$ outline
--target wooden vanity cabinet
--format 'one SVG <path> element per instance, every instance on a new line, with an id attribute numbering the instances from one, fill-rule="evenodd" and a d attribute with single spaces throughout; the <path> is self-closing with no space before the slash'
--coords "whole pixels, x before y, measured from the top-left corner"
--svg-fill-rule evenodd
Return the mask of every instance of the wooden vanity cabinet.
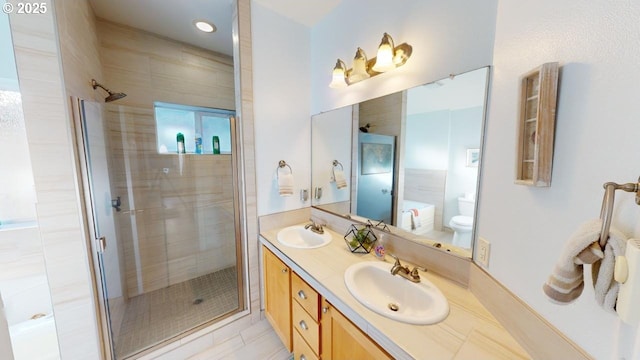
<path id="1" fill-rule="evenodd" d="M 288 350 L 293 352 L 295 360 L 388 359 L 392 359 L 387 353 L 327 301 L 314 289 L 303 280 L 267 248 L 263 246 L 265 315 Z"/>
<path id="2" fill-rule="evenodd" d="M 287 349 L 292 352 L 292 340 L 291 285 L 291 269 L 286 265 L 268 249 L 263 246 L 263 266 L 265 306 L 265 316 L 271 324 Z"/>
<path id="3" fill-rule="evenodd" d="M 325 360 L 358 359 L 392 359 L 392 357 L 383 350 L 372 340 L 327 301 L 323 298 L 321 309 L 321 347 L 322 351 L 321 358 Z"/>

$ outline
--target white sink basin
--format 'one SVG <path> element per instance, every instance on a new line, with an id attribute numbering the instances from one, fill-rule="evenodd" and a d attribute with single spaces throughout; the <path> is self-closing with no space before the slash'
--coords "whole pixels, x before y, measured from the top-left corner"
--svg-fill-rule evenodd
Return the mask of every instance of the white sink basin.
<path id="1" fill-rule="evenodd" d="M 386 262 L 372 261 L 357 263 L 348 267 L 344 275 L 346 285 L 351 294 L 361 303 L 372 311 L 384 316 L 404 323 L 424 325 L 437 323 L 445 319 L 449 312 L 448 302 L 439 289 L 423 276 L 420 283 L 414 283 L 397 275 L 391 275 L 390 270 L 392 265 Z"/>
<path id="2" fill-rule="evenodd" d="M 315 233 L 301 225 L 294 225 L 280 230 L 277 234 L 277 239 L 280 243 L 290 247 L 309 249 L 321 247 L 327 245 L 332 239 L 331 235 L 326 231 L 322 234 Z"/>

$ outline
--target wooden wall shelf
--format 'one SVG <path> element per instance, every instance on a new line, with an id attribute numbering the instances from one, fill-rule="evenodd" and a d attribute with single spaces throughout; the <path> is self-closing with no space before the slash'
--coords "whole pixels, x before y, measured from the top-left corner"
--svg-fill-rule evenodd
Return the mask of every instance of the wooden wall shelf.
<path id="1" fill-rule="evenodd" d="M 517 163 L 516 184 L 543 187 L 550 187 L 551 179 L 555 123 L 558 79 L 559 66 L 557 62 L 546 63 L 524 75 L 521 82 L 520 110 L 518 152 Z"/>

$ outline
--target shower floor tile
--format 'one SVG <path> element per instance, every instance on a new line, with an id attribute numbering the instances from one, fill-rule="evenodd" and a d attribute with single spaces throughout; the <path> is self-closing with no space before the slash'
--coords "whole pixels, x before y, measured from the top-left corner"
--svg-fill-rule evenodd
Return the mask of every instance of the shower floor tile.
<path id="1" fill-rule="evenodd" d="M 119 335 L 114 341 L 114 345 L 117 359 L 122 359 L 139 351 L 170 338 L 210 320 L 219 317 L 237 309 L 238 302 L 237 276 L 235 267 L 231 267 L 222 270 L 134 297 L 127 302 L 123 321 L 121 325 Z"/>

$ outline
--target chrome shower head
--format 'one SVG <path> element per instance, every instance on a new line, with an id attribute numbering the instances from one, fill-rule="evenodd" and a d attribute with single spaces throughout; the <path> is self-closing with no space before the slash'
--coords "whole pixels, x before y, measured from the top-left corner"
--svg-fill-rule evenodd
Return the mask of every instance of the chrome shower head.
<path id="1" fill-rule="evenodd" d="M 118 100 L 127 96 L 125 93 L 115 93 L 109 92 L 109 96 L 105 98 L 105 102 L 109 102 Z"/>
<path id="2" fill-rule="evenodd" d="M 105 98 L 105 102 L 111 102 L 125 97 L 127 95 L 124 93 L 115 93 L 111 91 L 102 85 L 98 83 L 95 79 L 92 79 L 91 82 L 93 89 L 95 89 L 99 87 L 106 91 L 110 95 Z"/>

